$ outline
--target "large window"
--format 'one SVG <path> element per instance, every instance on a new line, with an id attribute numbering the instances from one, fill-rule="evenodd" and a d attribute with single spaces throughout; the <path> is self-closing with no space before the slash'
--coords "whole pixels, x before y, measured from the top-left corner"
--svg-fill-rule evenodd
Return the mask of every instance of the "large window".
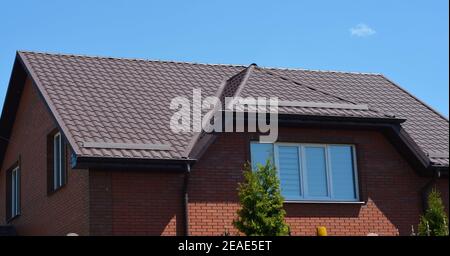
<path id="1" fill-rule="evenodd" d="M 49 157 L 48 166 L 48 189 L 50 193 L 57 190 L 65 185 L 67 177 L 66 172 L 66 160 L 65 162 L 66 155 L 64 139 L 60 132 L 55 132 L 49 135 L 48 150 Z"/>
<path id="2" fill-rule="evenodd" d="M 263 164 L 268 159 L 274 163 L 277 169 L 281 184 L 281 191 L 286 201 L 358 201 L 358 194 L 357 175 L 355 159 L 355 151 L 353 145 L 336 145 L 283 143 L 269 144 L 251 143 L 251 154 L 252 166 L 255 167 L 258 163 Z"/>
<path id="3" fill-rule="evenodd" d="M 20 213 L 20 169 L 18 165 L 17 166 L 11 169 L 7 172 L 7 220 L 9 220 L 19 215 Z"/>

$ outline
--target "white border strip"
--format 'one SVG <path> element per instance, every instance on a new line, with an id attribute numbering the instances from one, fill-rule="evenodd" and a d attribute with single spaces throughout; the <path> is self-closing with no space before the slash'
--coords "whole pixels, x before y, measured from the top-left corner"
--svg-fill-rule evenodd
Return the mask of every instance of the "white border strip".
<path id="1" fill-rule="evenodd" d="M 427 153 L 428 156 L 432 158 L 449 158 L 449 152 L 431 152 Z"/>
<path id="2" fill-rule="evenodd" d="M 289 101 L 278 101 L 278 106 L 281 107 L 297 107 L 316 108 L 320 108 L 341 109 L 362 110 L 369 110 L 369 106 L 366 104 L 353 104 L 333 103 L 311 102 Z M 258 101 L 252 101 L 244 99 L 243 100 L 239 100 L 238 99 L 237 104 L 242 105 L 256 105 Z M 267 104 L 270 105 L 270 101 L 268 101 Z"/>
<path id="3" fill-rule="evenodd" d="M 142 150 L 171 150 L 171 146 L 170 145 L 160 144 L 146 144 L 124 143 L 117 143 L 97 142 L 83 142 L 83 147 L 86 148 L 92 148 L 113 149 L 121 149 Z"/>

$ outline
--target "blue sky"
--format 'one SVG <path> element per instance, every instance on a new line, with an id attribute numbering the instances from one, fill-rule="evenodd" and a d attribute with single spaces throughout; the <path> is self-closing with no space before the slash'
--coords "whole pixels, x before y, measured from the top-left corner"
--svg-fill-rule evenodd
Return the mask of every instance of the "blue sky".
<path id="1" fill-rule="evenodd" d="M 0 2 L 0 104 L 3 100 L 9 79 L 16 50 L 29 50 L 81 54 L 214 63 L 245 64 L 256 63 L 261 66 L 266 66 L 382 73 L 448 117 L 449 109 L 449 4 L 447 0 L 371 0 L 259 1 L 195 1 L 84 1 L 30 1 L 17 0 Z"/>

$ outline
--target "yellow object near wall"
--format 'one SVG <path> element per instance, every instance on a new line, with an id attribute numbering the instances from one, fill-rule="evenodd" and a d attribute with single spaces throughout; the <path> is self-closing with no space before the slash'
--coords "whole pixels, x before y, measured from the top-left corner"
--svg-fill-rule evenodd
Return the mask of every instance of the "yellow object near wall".
<path id="1" fill-rule="evenodd" d="M 317 236 L 327 236 L 327 231 L 326 227 L 322 226 L 318 226 L 320 227 L 317 227 Z"/>

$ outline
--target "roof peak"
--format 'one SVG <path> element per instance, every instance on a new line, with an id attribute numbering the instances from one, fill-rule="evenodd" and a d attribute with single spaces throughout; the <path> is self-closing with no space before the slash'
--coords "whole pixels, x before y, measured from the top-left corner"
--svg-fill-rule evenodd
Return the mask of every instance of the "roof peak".
<path id="1" fill-rule="evenodd" d="M 332 73 L 348 74 L 371 75 L 375 75 L 379 76 L 383 74 L 379 73 L 360 72 L 346 71 L 324 70 L 296 68 L 279 67 L 260 66 L 255 63 L 251 63 L 250 65 L 242 64 L 211 63 L 198 62 L 192 61 L 180 61 L 157 59 L 134 58 L 132 57 L 118 57 L 97 55 L 79 54 L 75 54 L 56 52 L 33 51 L 23 50 L 19 50 L 16 52 L 22 53 L 41 54 L 45 55 L 60 56 L 76 57 L 89 58 L 108 59 L 119 60 L 140 61 L 153 62 L 165 63 L 184 64 L 201 65 L 208 66 L 223 66 L 234 67 L 247 68 L 250 66 L 258 66 L 259 68 L 273 70 L 283 70 L 302 71 L 309 72 Z"/>

